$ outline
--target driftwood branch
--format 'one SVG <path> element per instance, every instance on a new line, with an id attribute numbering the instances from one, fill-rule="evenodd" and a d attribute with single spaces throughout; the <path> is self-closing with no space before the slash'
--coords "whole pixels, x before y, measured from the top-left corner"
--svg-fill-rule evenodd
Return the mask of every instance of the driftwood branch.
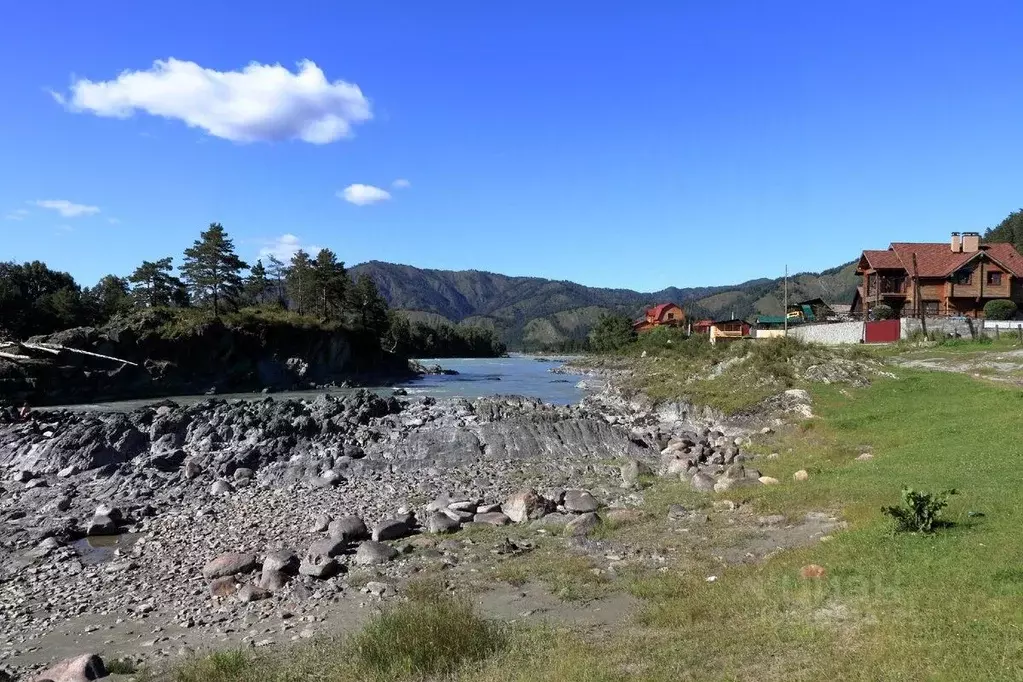
<path id="1" fill-rule="evenodd" d="M 56 355 L 60 353 L 59 349 L 51 347 L 44 345 L 25 342 L 19 345 L 23 346 L 22 347 L 33 350 L 39 350 L 47 352 Z"/>
<path id="2" fill-rule="evenodd" d="M 24 344 L 23 342 L 22 346 L 28 348 L 34 348 L 57 354 L 62 351 L 66 351 L 118 362 L 129 365 L 138 366 L 136 363 L 119 358 L 74 348 L 64 346 L 57 344 Z"/>
<path id="3" fill-rule="evenodd" d="M 40 351 L 56 355 L 65 352 L 75 353 L 121 363 L 133 366 L 138 366 L 137 363 L 111 356 L 105 355 L 57 344 L 47 344 L 24 342 L 7 342 L 0 344 L 0 348 L 12 348 L 16 347 L 31 350 Z M 31 356 L 0 352 L 0 357 L 21 360 L 30 360 Z"/>

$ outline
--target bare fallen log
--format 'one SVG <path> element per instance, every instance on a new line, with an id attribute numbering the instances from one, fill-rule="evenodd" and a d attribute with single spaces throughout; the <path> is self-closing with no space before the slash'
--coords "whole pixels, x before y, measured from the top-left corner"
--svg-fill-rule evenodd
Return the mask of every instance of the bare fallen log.
<path id="1" fill-rule="evenodd" d="M 20 348 L 28 350 L 40 351 L 56 355 L 65 352 L 75 353 L 121 363 L 127 365 L 138 366 L 137 363 L 120 358 L 56 344 L 51 344 L 24 342 L 1 342 L 0 348 Z M 32 360 L 31 356 L 0 351 L 0 357 L 13 360 Z"/>
<path id="2" fill-rule="evenodd" d="M 41 350 L 55 354 L 65 351 L 113 361 L 133 366 L 138 366 L 137 363 L 119 358 L 65 346 L 58 344 L 37 344 L 24 342 L 20 344 L 24 348 Z"/>

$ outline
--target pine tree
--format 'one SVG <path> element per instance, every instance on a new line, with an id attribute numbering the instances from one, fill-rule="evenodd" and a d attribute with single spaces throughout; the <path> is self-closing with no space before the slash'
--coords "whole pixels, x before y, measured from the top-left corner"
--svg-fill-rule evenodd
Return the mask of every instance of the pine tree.
<path id="1" fill-rule="evenodd" d="M 245 284 L 245 296 L 246 300 L 253 304 L 258 305 L 265 301 L 272 286 L 272 284 L 267 276 L 267 272 L 260 259 L 257 263 L 251 267 L 249 275 L 246 279 Z"/>
<path id="2" fill-rule="evenodd" d="M 348 300 L 350 309 L 356 313 L 363 327 L 383 334 L 388 325 L 388 306 L 371 277 L 362 273 L 349 289 Z"/>
<path id="3" fill-rule="evenodd" d="M 287 308 L 287 296 L 285 284 L 289 268 L 280 260 L 272 254 L 268 256 L 268 266 L 266 269 L 268 276 L 274 290 L 274 295 L 279 305 L 283 308 Z"/>
<path id="4" fill-rule="evenodd" d="M 321 249 L 312 265 L 314 272 L 314 276 L 320 307 L 321 317 L 325 319 L 332 317 L 340 318 L 345 306 L 345 299 L 350 282 L 344 263 L 338 261 L 335 254 L 330 249 Z"/>
<path id="5" fill-rule="evenodd" d="M 128 277 L 128 281 L 133 285 L 131 293 L 136 305 L 142 307 L 152 307 L 169 306 L 173 303 L 180 306 L 187 305 L 187 293 L 181 280 L 170 274 L 173 269 L 171 256 L 153 262 L 145 261 Z"/>
<path id="6" fill-rule="evenodd" d="M 211 302 L 215 318 L 219 315 L 221 303 L 236 304 L 241 292 L 242 284 L 241 271 L 249 267 L 235 254 L 232 240 L 228 236 L 220 223 L 211 223 L 208 229 L 200 234 L 200 239 L 184 252 L 184 262 L 181 268 L 183 278 L 193 295 L 194 300 L 203 303 Z"/>
<path id="7" fill-rule="evenodd" d="M 300 248 L 292 257 L 290 267 L 287 272 L 286 281 L 286 286 L 289 297 L 299 314 L 309 314 L 315 305 L 315 294 L 316 290 L 315 271 L 308 253 Z"/>

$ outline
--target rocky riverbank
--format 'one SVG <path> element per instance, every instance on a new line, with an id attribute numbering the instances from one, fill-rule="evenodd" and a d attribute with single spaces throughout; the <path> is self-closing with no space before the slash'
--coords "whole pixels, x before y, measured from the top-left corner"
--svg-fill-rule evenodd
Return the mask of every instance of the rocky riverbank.
<path id="1" fill-rule="evenodd" d="M 0 425 L 0 465 L 6 472 L 0 514 L 7 530 L 0 543 L 0 656 L 21 673 L 63 657 L 88 652 L 152 662 L 197 647 L 245 642 L 261 646 L 309 636 L 359 611 L 359 606 L 387 595 L 412 574 L 435 570 L 458 572 L 479 561 L 529 550 L 506 539 L 480 556 L 471 539 L 439 539 L 456 531 L 524 524 L 579 536 L 636 503 L 636 483 L 651 472 L 683 479 L 699 491 L 764 484 L 743 446 L 765 421 L 809 413 L 809 395 L 790 390 L 769 403 L 757 417 L 717 424 L 713 414 L 682 404 L 653 405 L 639 397 L 626 399 L 611 386 L 575 406 L 558 407 L 519 397 L 440 401 L 377 396 L 367 392 L 312 400 L 208 401 L 184 408 L 169 402 L 123 414 L 36 412 L 33 422 Z"/>
<path id="2" fill-rule="evenodd" d="M 49 405 L 120 400 L 191 394 L 309 389 L 331 385 L 377 385 L 408 379 L 417 373 L 405 358 L 382 351 L 377 336 L 369 332 L 315 324 L 308 321 L 254 316 L 227 320 L 188 317 L 170 310 L 146 310 L 115 319 L 102 328 L 82 327 L 30 339 L 32 345 L 79 350 L 52 352 L 32 350 L 32 346 L 19 348 L 19 353 L 33 353 L 28 359 L 0 358 L 0 400 L 18 404 Z"/>

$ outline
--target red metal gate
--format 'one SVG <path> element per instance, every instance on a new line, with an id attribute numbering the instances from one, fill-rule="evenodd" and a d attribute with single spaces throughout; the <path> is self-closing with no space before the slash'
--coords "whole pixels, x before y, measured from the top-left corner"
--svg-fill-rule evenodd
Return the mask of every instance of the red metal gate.
<path id="1" fill-rule="evenodd" d="M 865 322 L 865 343 L 892 343 L 899 340 L 901 335 L 901 326 L 899 318 L 890 320 L 870 321 Z"/>

